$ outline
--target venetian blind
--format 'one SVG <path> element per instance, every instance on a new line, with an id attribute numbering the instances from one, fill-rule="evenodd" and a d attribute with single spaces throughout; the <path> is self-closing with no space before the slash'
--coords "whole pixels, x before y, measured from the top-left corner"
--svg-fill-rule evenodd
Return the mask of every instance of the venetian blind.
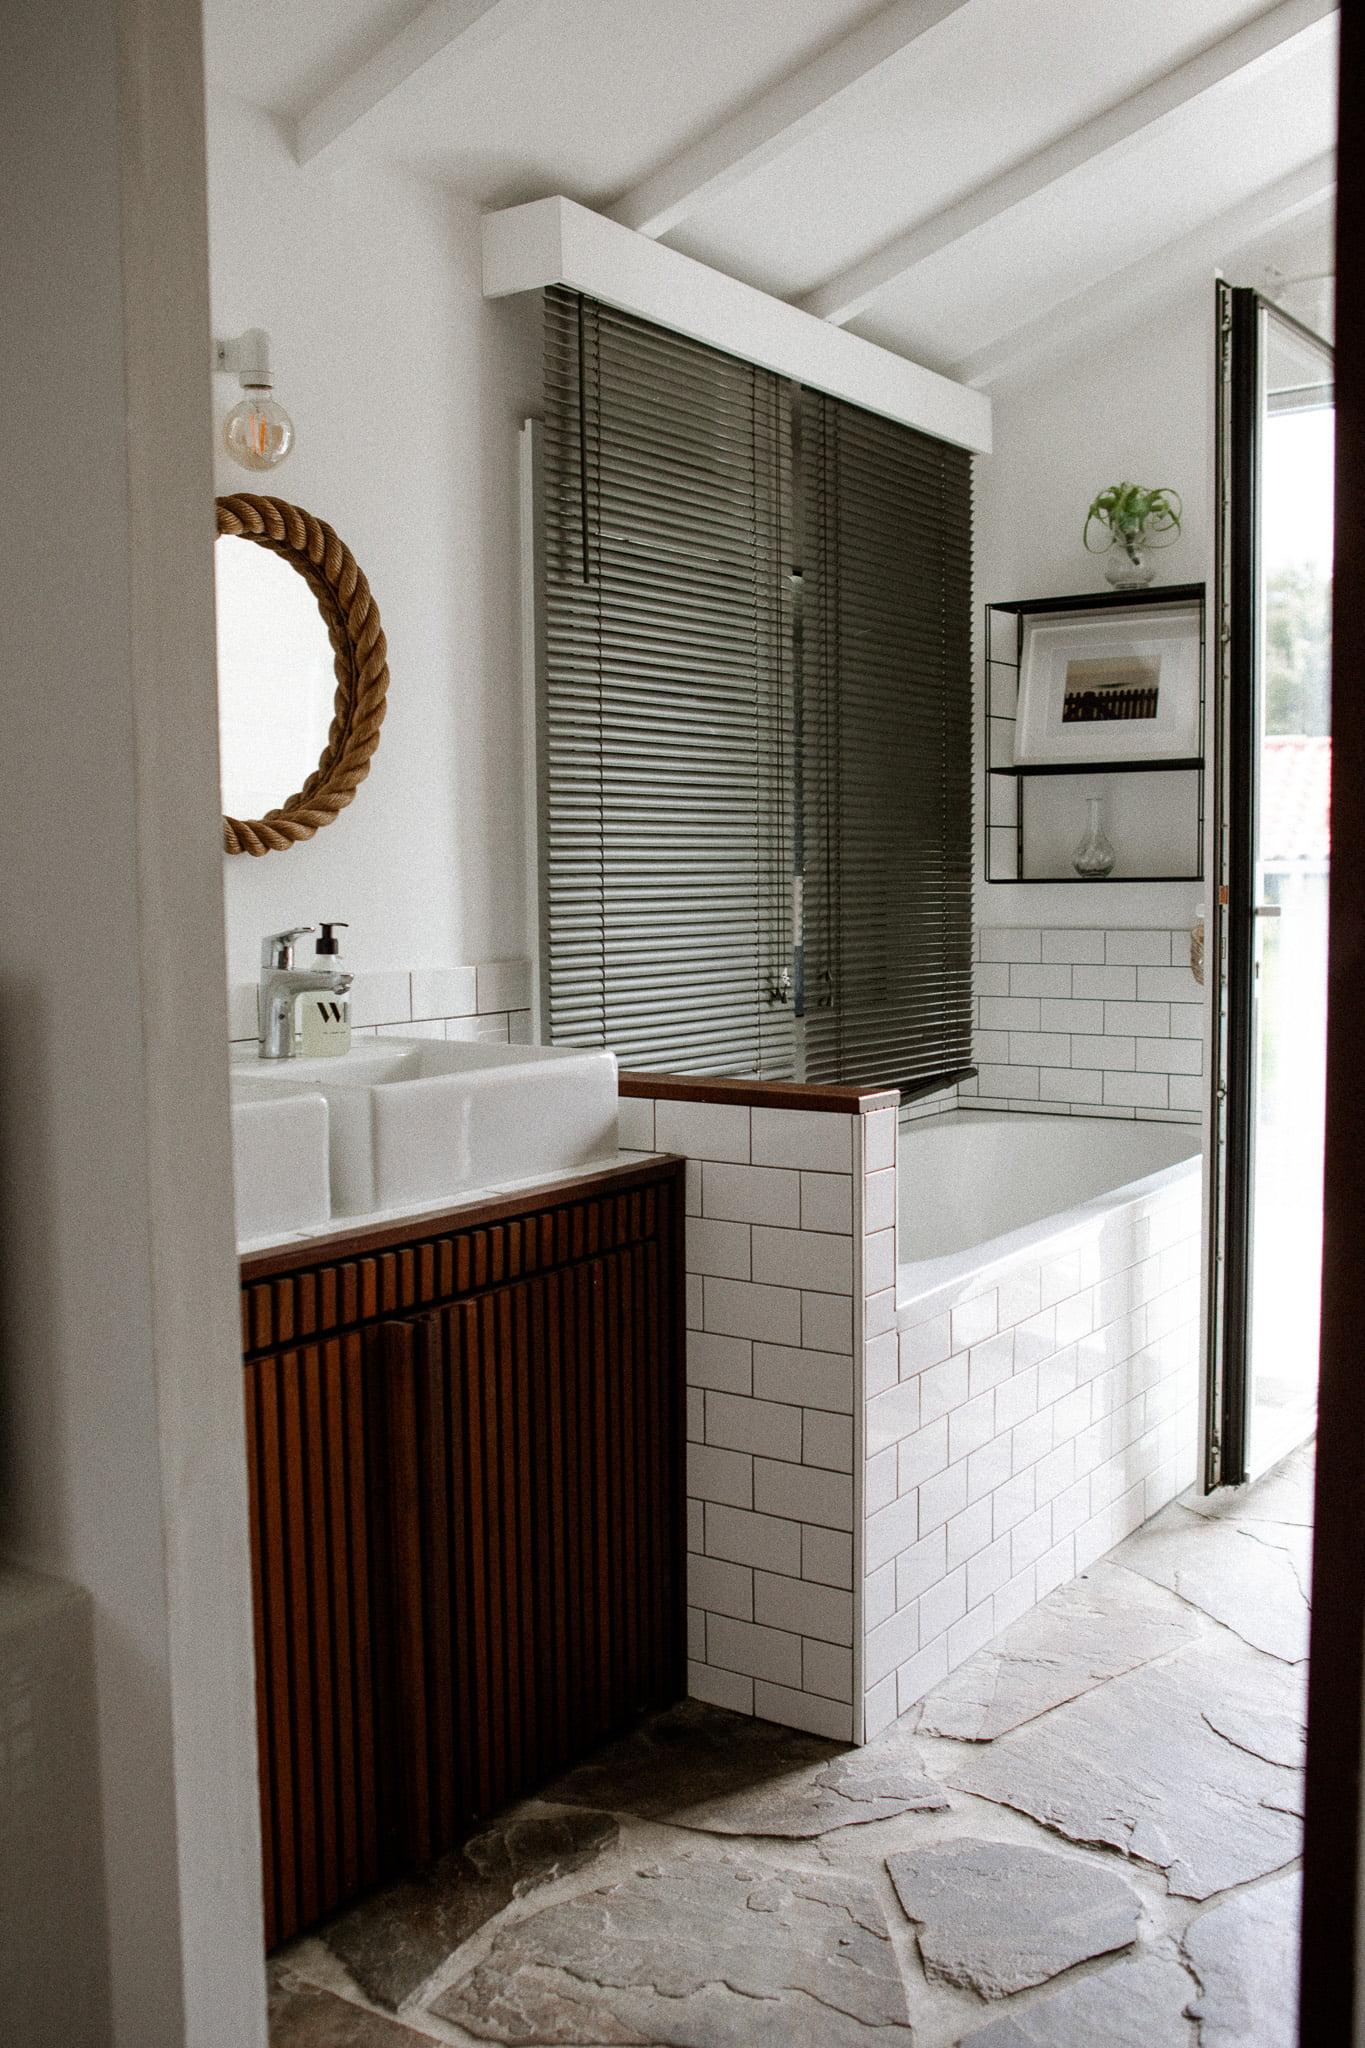
<path id="1" fill-rule="evenodd" d="M 792 1010 L 781 997 L 791 964 L 793 642 L 790 617 L 791 423 L 789 386 L 768 372 L 559 288 L 546 293 L 546 380 L 542 470 L 543 595 L 540 718 L 542 981 L 547 1033 L 556 1044 L 611 1045 L 625 1067 L 781 1077 L 792 1073 Z"/>
<path id="2" fill-rule="evenodd" d="M 831 398 L 801 394 L 799 484 L 802 568 L 801 863 L 804 874 L 804 1078 L 925 1090 L 969 1069 L 971 1054 L 971 470 L 967 453 Z"/>

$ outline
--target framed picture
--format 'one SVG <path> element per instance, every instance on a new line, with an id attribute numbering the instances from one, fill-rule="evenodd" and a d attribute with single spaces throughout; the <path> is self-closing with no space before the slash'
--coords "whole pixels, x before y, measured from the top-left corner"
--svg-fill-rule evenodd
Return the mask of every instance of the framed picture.
<path id="1" fill-rule="evenodd" d="M 1188 603 L 1025 619 L 1015 740 L 1015 759 L 1020 765 L 1193 758 L 1203 753 L 1200 723 L 1200 624 L 1198 607 Z"/>

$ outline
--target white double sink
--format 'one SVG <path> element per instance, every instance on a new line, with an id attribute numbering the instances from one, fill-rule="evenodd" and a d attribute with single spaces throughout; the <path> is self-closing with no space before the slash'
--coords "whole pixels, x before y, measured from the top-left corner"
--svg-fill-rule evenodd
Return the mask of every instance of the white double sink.
<path id="1" fill-rule="evenodd" d="M 326 1229 L 337 1222 L 426 1208 L 472 1193 L 613 1160 L 618 1146 L 617 1065 L 612 1052 L 393 1037 L 365 1042 L 336 1058 L 263 1062 L 251 1047 L 233 1054 L 231 1073 L 238 1241 L 254 1245 Z"/>

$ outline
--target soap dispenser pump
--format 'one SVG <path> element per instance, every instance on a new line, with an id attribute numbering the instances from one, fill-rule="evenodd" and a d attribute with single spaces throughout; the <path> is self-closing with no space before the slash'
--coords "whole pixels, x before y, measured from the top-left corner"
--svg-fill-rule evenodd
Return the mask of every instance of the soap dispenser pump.
<path id="1" fill-rule="evenodd" d="M 309 992 L 300 998 L 300 1028 L 301 1050 L 304 1057 L 323 1057 L 345 1055 L 351 1048 L 350 993 L 337 994 L 325 992 Z M 337 931 L 349 928 L 344 921 L 321 922 L 315 948 L 316 961 L 320 969 L 340 973 L 342 964 Z"/>

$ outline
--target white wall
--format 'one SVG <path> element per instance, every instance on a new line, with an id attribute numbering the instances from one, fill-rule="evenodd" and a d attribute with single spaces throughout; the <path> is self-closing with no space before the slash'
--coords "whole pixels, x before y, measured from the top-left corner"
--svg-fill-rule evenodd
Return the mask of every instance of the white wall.
<path id="1" fill-rule="evenodd" d="M 1 604 L 8 687 L 0 777 L 6 880 L 0 895 L 0 993 L 6 1053 L 0 1075 L 0 1329 L 0 1552 L 89 1590 L 103 1835 L 100 1868 L 74 1874 L 67 1922 L 52 1929 L 55 2004 L 21 2048 L 261 2048 L 265 2037 L 245 1483 L 223 1020 L 205 384 L 208 339 L 200 22 L 183 0 L 5 0 L 0 78 L 0 429 L 6 489 L 0 499 Z M 10 1959 L 37 1974 L 53 1956 Z"/>
<path id="2" fill-rule="evenodd" d="M 277 394 L 296 422 L 298 444 L 284 467 L 259 478 L 216 455 L 218 493 L 255 490 L 293 500 L 334 525 L 370 579 L 388 638 L 392 682 L 380 749 L 353 805 L 313 840 L 283 853 L 225 860 L 229 981 L 253 980 L 265 931 L 327 918 L 348 919 L 347 963 L 359 968 L 447 966 L 525 953 L 525 871 L 518 623 L 517 428 L 541 393 L 539 314 L 534 298 L 486 305 L 480 293 L 478 210 L 465 199 L 358 158 L 299 167 L 267 115 L 217 94 L 208 109 L 211 293 L 216 334 L 264 325 L 271 335 Z M 238 394 L 235 379 L 214 378 L 215 429 Z"/>
<path id="3" fill-rule="evenodd" d="M 1060 323 L 1056 355 L 1026 378 L 995 387 L 995 453 L 976 462 L 976 595 L 978 615 L 990 601 L 1106 590 L 1102 558 L 1082 551 L 1081 534 L 1086 509 L 1098 490 L 1120 479 L 1175 486 L 1185 503 L 1182 539 L 1158 560 L 1159 582 L 1213 581 L 1214 283 L 1209 283 L 1152 309 L 1133 333 L 1075 344 Z M 1187 924 L 1204 896 L 1204 883 L 1134 884 L 989 885 L 977 879 L 977 921 L 993 925 L 1177 926 Z M 984 872 L 984 810 L 978 794 L 977 878 Z M 983 663 L 978 616 L 976 648 L 978 691 Z"/>

